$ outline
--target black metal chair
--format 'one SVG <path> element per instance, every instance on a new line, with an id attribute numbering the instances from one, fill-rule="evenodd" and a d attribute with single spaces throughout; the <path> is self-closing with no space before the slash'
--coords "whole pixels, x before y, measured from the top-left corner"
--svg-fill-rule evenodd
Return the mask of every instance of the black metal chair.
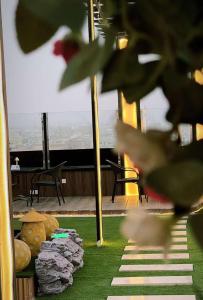
<path id="1" fill-rule="evenodd" d="M 65 202 L 64 197 L 62 191 L 62 170 L 63 166 L 68 162 L 66 161 L 65 161 L 54 167 L 48 169 L 44 171 L 39 172 L 35 174 L 34 174 L 31 180 L 31 186 L 30 190 L 31 196 L 31 207 L 33 203 L 33 197 L 35 194 L 35 190 L 39 191 L 38 192 L 37 197 L 39 203 L 40 192 L 40 188 L 43 187 L 51 187 L 55 188 L 57 197 L 58 199 L 59 205 L 61 205 L 61 202 L 60 195 L 64 204 Z"/>
<path id="2" fill-rule="evenodd" d="M 114 203 L 114 199 L 115 197 L 117 184 L 133 183 L 137 184 L 138 187 L 139 199 L 142 203 L 142 195 L 144 194 L 146 199 L 148 202 L 148 198 L 144 193 L 142 188 L 140 184 L 140 178 L 139 174 L 135 169 L 131 168 L 126 168 L 116 163 L 109 160 L 106 160 L 106 162 L 110 165 L 112 170 L 114 174 L 114 182 L 112 196 L 112 203 Z M 135 173 L 135 177 L 125 178 L 124 176 L 124 172 L 127 171 L 131 171 Z"/>
<path id="3" fill-rule="evenodd" d="M 21 195 L 19 194 L 15 196 L 12 194 L 12 198 L 13 202 L 20 200 L 22 200 L 26 201 L 28 207 L 29 204 L 29 201 L 30 197 L 25 195 Z M 12 192 L 14 192 L 14 190 L 17 186 L 18 185 L 17 182 L 12 182 Z"/>

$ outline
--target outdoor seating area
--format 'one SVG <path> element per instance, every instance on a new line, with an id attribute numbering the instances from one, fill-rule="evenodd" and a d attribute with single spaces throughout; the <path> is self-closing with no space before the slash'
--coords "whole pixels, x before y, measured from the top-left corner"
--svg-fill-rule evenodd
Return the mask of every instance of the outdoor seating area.
<path id="1" fill-rule="evenodd" d="M 68 162 L 66 161 L 65 161 L 56 166 L 44 171 L 36 172 L 33 176 L 31 180 L 31 185 L 30 190 L 31 198 L 30 203 L 31 207 L 33 204 L 33 200 L 35 192 L 36 190 L 37 192 L 37 200 L 39 204 L 40 196 L 40 188 L 45 187 L 50 187 L 54 188 L 57 195 L 58 202 L 61 207 L 61 199 L 62 197 L 62 202 L 65 203 L 64 197 L 62 191 L 62 170 L 63 166 Z M 45 179 L 41 178 L 45 176 Z"/>
<path id="2" fill-rule="evenodd" d="M 199 0 L 178 1 L 173 3 L 167 0 L 69 0 L 35 1 L 25 0 L 0 0 L 0 65 L 1 90 L 0 104 L 0 300 L 203 300 L 203 100 L 203 6 Z"/>

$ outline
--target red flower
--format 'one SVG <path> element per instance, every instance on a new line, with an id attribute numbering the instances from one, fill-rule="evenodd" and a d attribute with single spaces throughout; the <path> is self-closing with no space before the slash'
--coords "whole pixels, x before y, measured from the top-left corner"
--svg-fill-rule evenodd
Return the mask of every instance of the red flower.
<path id="1" fill-rule="evenodd" d="M 67 63 L 79 52 L 80 48 L 79 44 L 75 41 L 74 40 L 70 40 L 66 39 L 68 40 L 59 40 L 55 42 L 53 52 L 54 55 L 59 56 L 61 55 Z"/>
<path id="2" fill-rule="evenodd" d="M 151 188 L 149 187 L 145 187 L 144 190 L 145 194 L 146 194 L 151 198 L 158 201 L 163 202 L 170 202 L 170 201 L 166 196 L 159 194 Z"/>

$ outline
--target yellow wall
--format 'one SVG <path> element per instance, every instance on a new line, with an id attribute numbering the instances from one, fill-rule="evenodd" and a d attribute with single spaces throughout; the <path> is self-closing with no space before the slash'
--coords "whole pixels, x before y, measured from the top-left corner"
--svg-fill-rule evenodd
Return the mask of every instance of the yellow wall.
<path id="1" fill-rule="evenodd" d="M 195 81 L 201 85 L 203 85 L 203 70 L 196 70 L 194 73 L 194 77 Z M 203 139 L 203 125 L 199 124 L 197 124 L 196 127 L 196 136 L 197 140 L 202 139 Z"/>
<path id="2" fill-rule="evenodd" d="M 137 120 L 136 105 L 135 103 L 129 104 L 126 101 L 122 93 L 121 94 L 121 102 L 122 116 L 122 120 L 126 123 L 136 128 L 137 126 Z M 136 185 L 133 183 L 127 183 L 129 184 L 125 184 L 125 194 L 128 195 L 137 195 L 138 193 L 137 185 Z M 133 164 L 126 154 L 125 156 L 124 154 L 124 166 L 127 168 L 132 168 L 133 166 Z M 126 171 L 125 173 L 125 177 L 127 178 L 136 176 L 135 175 L 135 172 L 130 171 Z"/>
<path id="3" fill-rule="evenodd" d="M 197 124 L 196 127 L 196 136 L 197 140 L 202 139 L 203 139 L 203 125 L 199 124 Z"/>
<path id="4" fill-rule="evenodd" d="M 131 104 L 127 103 L 124 96 L 122 92 L 120 92 L 120 100 L 122 120 L 126 123 L 136 128 L 137 126 L 137 120 L 136 105 L 135 103 Z M 133 183 L 127 183 L 129 184 L 125 184 L 125 195 L 137 195 L 138 191 L 137 186 Z M 126 38 L 122 38 L 118 39 L 118 48 L 121 49 L 126 48 L 128 43 L 128 39 Z M 129 156 L 124 155 L 124 166 L 127 168 L 132 168 L 133 164 L 128 157 Z M 126 178 L 133 177 L 135 176 L 135 172 L 129 171 L 125 171 L 125 176 Z"/>

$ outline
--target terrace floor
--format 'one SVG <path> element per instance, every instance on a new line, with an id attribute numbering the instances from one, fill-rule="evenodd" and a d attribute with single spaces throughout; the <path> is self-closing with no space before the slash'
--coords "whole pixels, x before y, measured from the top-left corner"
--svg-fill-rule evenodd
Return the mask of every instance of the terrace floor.
<path id="1" fill-rule="evenodd" d="M 33 204 L 33 208 L 39 211 L 45 212 L 62 214 L 66 215 L 95 215 L 95 197 L 65 197 L 65 204 L 59 205 L 56 197 L 41 197 L 38 204 L 36 199 Z M 154 212 L 170 212 L 173 207 L 171 203 L 165 203 L 156 201 L 149 199 L 148 203 L 143 197 L 142 203 L 138 201 L 138 196 L 117 196 L 115 199 L 115 203 L 111 202 L 111 196 L 106 196 L 102 198 L 103 202 L 102 206 L 104 215 L 113 214 L 125 214 L 127 210 L 134 208 L 138 206 L 143 207 L 148 210 Z M 13 202 L 13 211 L 15 215 L 20 214 L 26 212 L 31 208 L 26 206 L 26 200 L 21 199 Z M 203 201 L 203 197 L 198 204 L 198 208 Z"/>

